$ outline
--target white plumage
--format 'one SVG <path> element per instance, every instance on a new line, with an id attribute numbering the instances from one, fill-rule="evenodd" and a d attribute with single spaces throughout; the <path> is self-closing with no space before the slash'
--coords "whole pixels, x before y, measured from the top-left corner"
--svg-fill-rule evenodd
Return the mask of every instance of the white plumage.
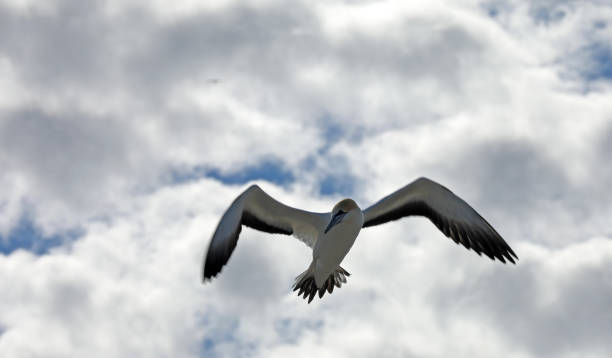
<path id="1" fill-rule="evenodd" d="M 446 188 L 435 182 L 426 178 L 420 178 L 411 183 L 362 211 L 352 199 L 345 199 L 337 203 L 330 213 L 316 213 L 293 208 L 277 201 L 256 185 L 250 187 L 237 197 L 224 214 L 220 221 L 209 245 L 204 264 L 203 277 L 205 281 L 216 276 L 227 262 L 235 247 L 243 225 L 266 232 L 293 235 L 313 249 L 313 259 L 308 269 L 296 278 L 294 289 L 310 303 L 317 292 L 321 298 L 327 290 L 330 294 L 335 287 L 341 287 L 349 273 L 339 266 L 350 249 L 362 228 L 380 224 L 407 216 L 417 215 L 427 217 L 448 237 L 479 254 L 483 253 L 492 259 L 496 258 L 504 263 L 508 260 L 513 263 L 519 258 L 492 226 L 464 201 Z"/>

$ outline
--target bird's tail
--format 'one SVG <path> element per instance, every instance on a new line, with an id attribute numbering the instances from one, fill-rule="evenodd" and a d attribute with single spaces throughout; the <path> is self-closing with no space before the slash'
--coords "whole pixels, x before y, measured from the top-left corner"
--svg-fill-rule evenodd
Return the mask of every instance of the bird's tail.
<path id="1" fill-rule="evenodd" d="M 326 291 L 330 294 L 333 292 L 334 286 L 340 288 L 342 284 L 347 282 L 346 276 L 347 278 L 351 274 L 342 268 L 339 265 L 330 275 L 321 288 L 317 287 L 314 276 L 314 270 L 310 267 L 296 278 L 293 287 L 293 291 L 297 291 L 299 288 L 298 296 L 303 296 L 304 299 L 308 298 L 308 304 L 312 301 L 317 292 L 320 298 L 322 298 Z"/>

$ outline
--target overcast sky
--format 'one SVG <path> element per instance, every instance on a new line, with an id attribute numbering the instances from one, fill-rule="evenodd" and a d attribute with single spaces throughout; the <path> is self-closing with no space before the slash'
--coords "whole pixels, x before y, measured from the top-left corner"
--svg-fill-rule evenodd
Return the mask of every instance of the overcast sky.
<path id="1" fill-rule="evenodd" d="M 612 357 L 612 78 L 612 4 L 607 0 L 577 1 L 276 1 L 0 0 L 0 356 L 7 357 L 588 357 Z M 252 182 L 289 205 L 313 211 L 328 211 L 340 199 L 351 195 L 363 208 L 422 175 L 440 182 L 469 202 L 495 227 L 521 258 L 516 266 L 496 263 L 454 244 L 424 218 L 412 218 L 363 230 L 342 266 L 352 274 L 346 286 L 309 305 L 291 293 L 292 280 L 310 264 L 311 250 L 295 239 L 245 229 L 229 264 L 217 279 L 203 286 L 200 276 L 204 252 L 220 216 L 236 196 Z"/>

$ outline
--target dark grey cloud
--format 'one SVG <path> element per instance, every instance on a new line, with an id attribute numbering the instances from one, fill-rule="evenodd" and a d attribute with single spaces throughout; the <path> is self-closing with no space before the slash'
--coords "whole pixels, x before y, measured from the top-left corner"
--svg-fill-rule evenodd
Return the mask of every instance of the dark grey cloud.
<path id="1" fill-rule="evenodd" d="M 602 171 L 602 173 L 608 176 L 612 175 L 612 168 L 604 164 L 607 158 L 612 158 L 612 112 L 610 115 L 610 123 L 609 127 L 602 132 L 599 140 L 596 144 L 597 152 L 600 153 L 600 157 L 596 164 L 598 168 Z"/>
<path id="2" fill-rule="evenodd" d="M 32 88 L 55 89 L 67 86 L 76 86 L 83 90 L 93 87 L 100 87 L 102 81 L 111 80 L 116 59 L 116 49 L 112 44 L 113 23 L 102 15 L 102 3 L 94 1 L 69 1 L 55 1 L 52 14 L 41 10 L 21 13 L 0 4 L 0 46 L 2 54 L 18 65 L 19 74 Z"/>
<path id="3" fill-rule="evenodd" d="M 606 270 L 612 263 L 610 257 L 566 272 L 557 272 L 549 267 L 550 263 L 545 259 L 541 261 L 523 260 L 515 267 L 495 266 L 463 281 L 459 284 L 436 288 L 430 295 L 436 303 L 441 320 L 456 315 L 462 317 L 478 316 L 483 319 L 482 324 L 500 328 L 499 333 L 507 337 L 511 346 L 521 349 L 537 357 L 557 357 L 568 352 L 590 352 L 595 355 L 611 351 L 612 347 L 608 333 L 612 328 L 612 314 L 607 308 L 607 302 L 612 294 L 612 284 Z"/>
<path id="4" fill-rule="evenodd" d="M 65 113 L 48 113 L 39 109 L 27 109 L 6 113 L 5 119 L 0 124 L 0 139 L 2 150 L 0 157 L 5 175 L 12 174 L 23 178 L 29 190 L 25 199 L 28 204 L 27 209 L 32 211 L 29 217 L 39 225 L 40 204 L 51 206 L 58 212 L 70 212 L 74 217 L 60 224 L 60 231 L 68 229 L 73 225 L 80 226 L 79 221 L 94 215 L 99 215 L 105 210 L 114 210 L 118 208 L 117 204 L 118 196 L 152 186 L 159 181 L 155 174 L 159 168 L 152 167 L 149 159 L 143 156 L 147 151 L 141 137 L 132 132 L 130 126 L 114 118 L 102 117 L 77 111 Z M 138 190 L 134 187 L 138 182 Z"/>
<path id="5" fill-rule="evenodd" d="M 539 206 L 545 202 L 559 201 L 571 191 L 571 186 L 563 169 L 554 160 L 546 158 L 540 148 L 525 140 L 501 141 L 480 143 L 467 149 L 460 157 L 450 161 L 453 172 L 450 176 L 461 176 L 463 181 L 478 188 L 476 201 L 496 206 L 510 212 L 522 220 L 526 219 L 534 213 L 544 209 Z"/>
<path id="6" fill-rule="evenodd" d="M 128 11 L 121 13 L 107 11 L 103 4 L 65 0 L 54 3 L 53 12 L 34 8 L 29 12 L 20 12 L 5 6 L 0 7 L 0 43 L 2 54 L 11 64 L 22 87 L 26 88 L 31 96 L 16 108 L 0 109 L 6 120 L 2 127 L 5 161 L 12 172 L 27 178 L 33 188 L 27 200 L 37 203 L 42 198 L 63 206 L 96 215 L 112 207 L 114 199 L 131 190 L 142 192 L 156 186 L 173 171 L 191 172 L 190 167 L 207 167 L 214 172 L 220 161 L 217 152 L 209 148 L 223 148 L 230 136 L 234 142 L 244 141 L 235 130 L 226 130 L 234 115 L 224 104 L 210 110 L 187 104 L 177 108 L 172 96 L 177 87 L 186 82 L 212 88 L 229 84 L 230 88 L 252 88 L 244 94 L 262 97 L 257 103 L 244 102 L 246 108 L 270 107 L 275 116 L 286 119 L 299 113 L 298 123 L 327 115 L 327 120 L 316 122 L 324 133 L 330 122 L 342 126 L 356 118 L 366 119 L 358 113 L 369 103 L 361 103 L 356 107 L 345 104 L 362 102 L 360 92 L 345 91 L 342 107 L 330 108 L 330 95 L 301 84 L 295 77 L 301 71 L 327 64 L 339 70 L 337 77 L 329 80 L 356 88 L 383 75 L 383 81 L 422 76 L 455 86 L 461 82 L 453 69 L 458 65 L 468 69 L 470 54 L 479 52 L 479 43 L 459 26 L 450 26 L 433 37 L 433 43 L 413 46 L 406 34 L 404 47 L 395 48 L 396 39 L 356 32 L 340 42 L 329 40 L 318 15 L 310 7 L 300 4 L 289 7 L 233 5 L 223 11 L 200 12 L 172 21 L 161 20 L 147 7 L 128 6 Z M 248 141 L 259 141 L 271 147 L 255 153 L 239 144 L 231 156 L 244 158 L 238 167 L 256 168 L 266 153 L 275 153 L 294 170 L 303 166 L 290 151 L 278 151 L 268 129 Z M 339 177 L 336 172 L 315 177 L 325 186 L 324 192 L 341 192 L 346 195 L 353 189 L 351 176 Z M 323 166 L 338 162 L 337 157 L 324 151 L 314 142 L 311 147 L 301 146 L 305 157 L 324 156 Z M 428 33 L 431 23 L 412 19 L 397 30 L 402 33 Z M 193 153 L 200 152 L 198 159 L 178 160 L 175 153 Z M 426 74 L 418 70 L 432 56 L 437 59 Z M 347 131 L 347 135 L 334 138 L 334 143 L 351 140 L 354 131 Z M 169 147 L 162 153 L 155 153 L 160 142 Z M 433 56 L 441 52 L 453 54 L 449 56 Z M 331 184 L 339 181 L 346 183 L 341 186 Z"/>
<path id="7" fill-rule="evenodd" d="M 143 34 L 142 47 L 137 48 L 126 61 L 129 74 L 135 77 L 138 82 L 163 90 L 169 84 L 188 79 L 218 78 L 222 81 L 234 81 L 246 75 L 252 81 L 277 81 L 271 88 L 280 87 L 292 77 L 291 68 L 297 62 L 308 61 L 307 51 L 320 52 L 320 35 L 316 19 L 310 11 L 298 4 L 285 8 L 258 8 L 246 6 L 232 6 L 228 11 L 194 14 L 178 22 L 156 25 Z M 306 35 L 296 36 L 295 31 L 306 28 Z"/>
<path id="8" fill-rule="evenodd" d="M 409 18 L 394 29 L 394 33 L 382 34 L 365 31 L 355 31 L 337 45 L 338 57 L 347 66 L 345 70 L 357 74 L 357 78 L 377 78 L 377 80 L 417 81 L 428 80 L 434 81 L 442 87 L 449 87 L 455 90 L 460 90 L 462 83 L 476 64 L 482 62 L 482 56 L 486 45 L 461 25 L 450 23 L 442 28 L 432 31 L 437 22 L 435 19 L 428 20 L 416 18 Z M 414 43 L 414 37 L 419 37 L 422 43 Z M 390 76 L 381 78 L 381 73 Z"/>
<path id="9" fill-rule="evenodd" d="M 567 162 L 562 162 L 546 154 L 549 149 L 529 140 L 512 139 L 508 140 L 485 141 L 474 145 L 466 146 L 462 151 L 448 152 L 445 161 L 436 161 L 421 168 L 422 172 L 444 183 L 465 199 L 487 218 L 504 236 L 513 240 L 523 238 L 556 246 L 569 242 L 583 240 L 585 236 L 606 235 L 609 231 L 604 223 L 599 220 L 601 213 L 610 212 L 611 208 L 607 203 L 611 197 L 606 189 L 609 176 L 606 167 L 601 165 L 599 160 L 590 162 L 586 169 L 588 173 L 588 179 L 577 181 L 571 178 L 573 168 Z M 607 155 L 597 145 L 595 150 L 602 159 Z M 601 143 L 607 143 L 607 139 L 602 139 Z"/>
<path id="10" fill-rule="evenodd" d="M 182 81 L 194 81 L 202 83 L 211 80 L 234 83 L 246 80 L 259 84 L 260 91 L 273 89 L 276 94 L 291 81 L 295 63 L 316 62 L 325 51 L 321 47 L 322 39 L 316 19 L 309 9 L 298 4 L 287 8 L 244 6 L 236 5 L 223 12 L 199 12 L 177 21 L 161 22 L 147 7 L 131 6 L 127 12 L 115 14 L 106 11 L 102 2 L 57 1 L 51 14 L 42 10 L 22 13 L 0 6 L 0 45 L 3 55 L 16 64 L 20 77 L 32 88 L 52 90 L 77 88 L 93 95 L 102 96 L 108 92 L 128 93 L 136 101 L 143 101 L 147 106 L 164 107 L 167 93 Z M 306 30 L 297 36 L 298 30 Z"/>
<path id="11" fill-rule="evenodd" d="M 271 89 L 270 96 L 280 103 L 289 97 L 280 93 L 290 86 L 292 66 L 308 49 L 308 36 L 297 42 L 291 30 L 302 27 L 316 32 L 318 28 L 310 11 L 297 5 L 286 9 L 274 7 L 234 6 L 223 12 L 197 13 L 177 21 L 163 22 L 147 7 L 131 6 L 127 12 L 114 13 L 107 10 L 103 3 L 70 1 L 55 2 L 53 11 L 35 10 L 20 12 L 3 5 L 0 9 L 0 49 L 30 97 L 15 108 L 0 108 L 0 114 L 5 120 L 0 125 L 5 171 L 27 179 L 25 186 L 31 187 L 27 200 L 38 204 L 46 201 L 91 215 L 103 215 L 102 211 L 115 208 L 117 196 L 146 191 L 167 183 L 166 178 L 174 172 L 189 172 L 204 166 L 221 180 L 242 167 L 255 168 L 270 160 L 264 155 L 276 152 L 280 161 L 295 157 L 286 144 L 280 144 L 285 150 L 278 152 L 276 138 L 288 142 L 292 136 L 282 135 L 283 131 L 306 133 L 299 125 L 266 128 L 256 124 L 249 130 L 249 118 L 238 118 L 227 105 L 211 99 L 212 108 L 200 108 L 193 104 L 173 105 L 171 93 L 186 80 L 208 88 L 228 83 L 235 87 L 254 85 L 253 96 Z M 257 114 L 258 107 L 245 102 L 243 107 Z M 226 158 L 238 167 L 229 171 Z M 317 141 L 311 141 L 310 152 L 317 149 Z M 293 140 L 294 152 L 301 142 Z"/>

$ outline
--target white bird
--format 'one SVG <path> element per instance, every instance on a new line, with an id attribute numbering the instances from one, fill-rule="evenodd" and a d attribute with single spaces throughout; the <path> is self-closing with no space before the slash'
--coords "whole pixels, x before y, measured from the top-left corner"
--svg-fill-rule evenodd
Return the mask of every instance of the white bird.
<path id="1" fill-rule="evenodd" d="M 337 203 L 330 213 L 316 213 L 293 208 L 277 201 L 256 185 L 251 186 L 238 196 L 223 215 L 214 233 L 207 252 L 203 269 L 203 278 L 205 282 L 218 274 L 229 259 L 235 247 L 243 225 L 262 231 L 296 236 L 312 249 L 312 261 L 308 269 L 295 279 L 294 289 L 310 303 L 317 292 L 321 299 L 326 290 L 331 294 L 335 285 L 340 288 L 350 274 L 339 265 L 351 248 L 362 228 L 381 224 L 407 216 L 426 216 L 448 237 L 481 255 L 483 253 L 493 260 L 497 259 L 504 263 L 508 260 L 513 263 L 519 258 L 493 227 L 468 204 L 445 187 L 427 178 L 419 178 L 362 211 L 352 199 L 344 199 Z"/>

